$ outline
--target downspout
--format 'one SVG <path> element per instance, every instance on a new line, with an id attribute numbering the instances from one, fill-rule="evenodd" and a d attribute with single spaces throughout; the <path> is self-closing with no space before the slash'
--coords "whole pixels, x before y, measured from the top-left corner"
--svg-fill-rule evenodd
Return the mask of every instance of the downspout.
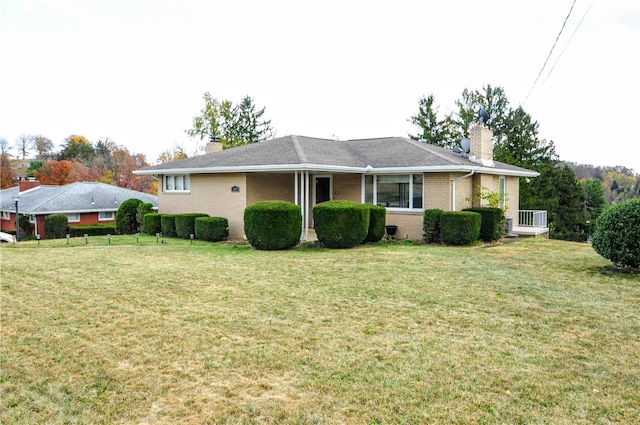
<path id="1" fill-rule="evenodd" d="M 474 169 L 469 173 L 453 180 L 451 180 L 452 184 L 452 200 L 451 211 L 455 211 L 456 209 L 456 182 L 463 179 L 473 176 L 477 170 L 477 169 L 478 168 Z"/>

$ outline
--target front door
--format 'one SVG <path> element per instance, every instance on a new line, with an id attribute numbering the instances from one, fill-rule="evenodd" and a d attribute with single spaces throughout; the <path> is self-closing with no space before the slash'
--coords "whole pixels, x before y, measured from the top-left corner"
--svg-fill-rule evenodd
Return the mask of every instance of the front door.
<path id="1" fill-rule="evenodd" d="M 314 205 L 323 202 L 331 200 L 331 177 L 315 177 L 315 185 L 314 189 L 315 193 L 315 201 Z"/>

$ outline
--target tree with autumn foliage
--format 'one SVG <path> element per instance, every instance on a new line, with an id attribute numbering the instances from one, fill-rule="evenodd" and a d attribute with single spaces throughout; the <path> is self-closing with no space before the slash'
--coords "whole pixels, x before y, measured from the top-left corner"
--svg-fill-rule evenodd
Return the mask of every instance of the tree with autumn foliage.
<path id="1" fill-rule="evenodd" d="M 0 156 L 0 189 L 10 188 L 13 185 L 14 175 L 13 169 L 12 169 L 8 153 L 2 153 Z"/>

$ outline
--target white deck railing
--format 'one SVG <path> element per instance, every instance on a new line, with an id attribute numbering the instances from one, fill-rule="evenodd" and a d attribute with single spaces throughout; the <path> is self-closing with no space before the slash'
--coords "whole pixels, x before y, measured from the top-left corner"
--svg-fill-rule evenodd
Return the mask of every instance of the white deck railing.
<path id="1" fill-rule="evenodd" d="M 519 220 L 518 225 L 522 227 L 530 227 L 543 228 L 547 227 L 547 210 L 519 210 Z"/>

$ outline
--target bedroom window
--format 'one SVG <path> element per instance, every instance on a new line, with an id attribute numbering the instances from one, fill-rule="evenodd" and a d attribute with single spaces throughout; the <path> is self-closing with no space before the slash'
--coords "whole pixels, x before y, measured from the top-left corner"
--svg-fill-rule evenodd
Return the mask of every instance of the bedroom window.
<path id="1" fill-rule="evenodd" d="M 190 175 L 186 174 L 182 175 L 164 175 L 164 192 L 190 192 Z"/>
<path id="2" fill-rule="evenodd" d="M 364 203 L 375 204 L 390 208 L 413 209 L 422 209 L 423 203 L 423 174 L 406 174 L 402 175 L 364 175 Z"/>
<path id="3" fill-rule="evenodd" d="M 8 211 L 2 211 L 1 214 L 1 218 L 4 220 L 10 220 L 11 218 L 11 213 Z"/>

